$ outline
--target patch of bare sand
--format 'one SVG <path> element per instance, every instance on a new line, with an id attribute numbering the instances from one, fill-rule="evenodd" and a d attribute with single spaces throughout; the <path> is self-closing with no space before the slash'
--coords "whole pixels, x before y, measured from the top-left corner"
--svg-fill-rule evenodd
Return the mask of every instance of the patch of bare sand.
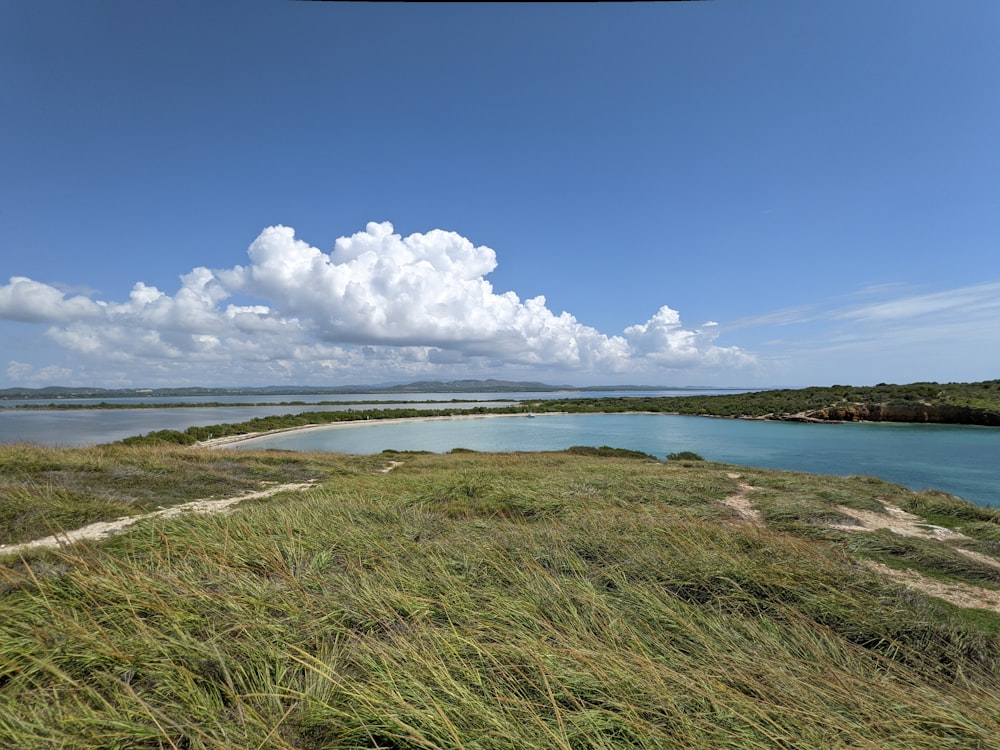
<path id="1" fill-rule="evenodd" d="M 185 513 L 208 515 L 226 512 L 233 506 L 243 501 L 268 497 L 284 491 L 303 490 L 313 487 L 313 482 L 276 485 L 262 490 L 228 498 L 216 499 L 201 499 L 140 515 L 123 517 L 113 521 L 93 523 L 77 529 L 19 544 L 0 545 L 0 555 L 17 554 L 32 549 L 66 546 L 82 540 L 99 540 L 123 533 L 125 529 L 141 521 L 156 518 L 172 518 Z"/>
<path id="2" fill-rule="evenodd" d="M 874 561 L 865 561 L 866 565 L 876 573 L 923 593 L 940 598 L 959 607 L 985 609 L 1000 613 L 1000 591 L 958 582 L 948 583 L 933 579 L 912 570 L 898 570 Z M 959 541 L 971 539 L 958 532 L 938 526 L 928 524 L 922 519 L 895 506 L 886 505 L 886 514 L 858 510 L 837 505 L 837 510 L 857 520 L 857 525 L 831 524 L 832 528 L 855 532 L 868 532 L 883 528 L 902 535 L 939 540 Z M 720 501 L 725 505 L 734 510 L 743 522 L 762 524 L 761 513 L 751 505 L 747 494 L 754 489 L 750 484 L 739 483 L 739 492 Z M 1000 568 L 1000 561 L 978 552 L 954 547 L 957 552 L 987 565 Z M 727 477 L 731 479 L 739 479 L 742 475 L 728 472 Z"/>
<path id="3" fill-rule="evenodd" d="M 1000 613 L 1000 591 L 957 582 L 947 583 L 930 578 L 912 570 L 899 570 L 874 561 L 866 561 L 866 565 L 877 573 L 923 593 L 940 598 L 959 607 L 985 609 Z"/>
<path id="4" fill-rule="evenodd" d="M 835 506 L 836 510 L 855 519 L 858 524 L 830 524 L 831 528 L 847 531 L 872 531 L 878 529 L 886 529 L 903 536 L 915 537 L 938 540 L 964 540 L 969 538 L 962 534 L 946 528 L 929 524 L 918 516 L 907 512 L 896 506 L 885 504 L 885 513 L 853 509 L 843 506 Z"/>
<path id="5" fill-rule="evenodd" d="M 899 535 L 948 542 L 974 541 L 969 537 L 956 531 L 928 523 L 919 517 L 896 506 L 886 504 L 885 514 L 839 506 L 835 509 L 857 520 L 857 524 L 830 524 L 831 528 L 853 532 L 868 532 L 880 529 L 886 529 Z M 947 583 L 930 578 L 912 570 L 898 570 L 880 563 L 868 562 L 869 567 L 886 576 L 917 590 L 943 599 L 957 606 L 982 608 L 1000 612 L 1000 591 L 957 582 Z M 1000 561 L 979 552 L 950 545 L 958 553 L 982 564 L 1000 569 Z"/>
<path id="6" fill-rule="evenodd" d="M 738 492 L 720 501 L 723 504 L 735 511 L 740 520 L 751 523 L 762 524 L 762 520 L 760 511 L 752 507 L 748 495 L 754 488 L 750 485 L 745 483 L 738 484 Z M 737 473 L 727 473 L 727 477 L 731 479 L 738 479 L 742 476 Z"/>

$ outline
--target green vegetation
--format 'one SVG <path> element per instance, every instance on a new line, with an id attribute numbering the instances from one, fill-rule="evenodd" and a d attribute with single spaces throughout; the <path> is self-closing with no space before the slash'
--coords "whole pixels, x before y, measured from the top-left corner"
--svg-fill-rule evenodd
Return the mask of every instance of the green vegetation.
<path id="1" fill-rule="evenodd" d="M 605 446 L 554 453 L 491 454 L 457 450 L 447 455 L 395 452 L 374 456 L 271 452 L 212 452 L 165 446 L 112 445 L 90 450 L 0 446 L 3 513 L 33 494 L 59 489 L 65 506 L 138 501 L 151 508 L 211 492 L 238 494 L 267 482 L 316 481 L 312 489 L 245 503 L 231 514 L 146 520 L 108 541 L 0 558 L 0 748 L 479 748 L 1000 748 L 1000 615 L 981 609 L 962 609 L 881 577 L 862 562 L 876 560 L 933 574 L 937 580 L 1000 590 L 995 568 L 960 556 L 957 544 L 842 529 L 852 510 L 883 514 L 889 504 L 952 519 L 985 545 L 1000 523 L 995 513 L 937 493 L 917 493 L 868 477 L 841 478 L 759 470 L 694 460 L 662 462 Z M 752 502 L 766 525 L 748 522 L 723 502 L 736 496 Z"/>
<path id="2" fill-rule="evenodd" d="M 655 456 L 641 451 L 605 446 L 598 447 L 582 446 L 574 446 L 567 449 L 567 452 L 576 455 L 582 455 L 606 457 L 633 458 L 637 459 L 658 460 Z"/>
<path id="3" fill-rule="evenodd" d="M 704 460 L 702 456 L 694 452 L 688 451 L 683 451 L 679 452 L 671 453 L 666 456 L 667 460 L 680 461 L 700 461 Z"/>
<path id="4" fill-rule="evenodd" d="M 559 399 L 558 409 L 573 412 L 601 411 L 605 412 L 632 411 L 665 412 L 692 415 L 759 418 L 764 417 L 781 418 L 833 408 L 855 406 L 930 407 L 957 411 L 941 421 L 962 421 L 961 410 L 968 410 L 968 416 L 974 423 L 1000 424 L 1000 380 L 975 383 L 917 383 L 906 385 L 881 384 L 869 387 L 840 386 L 771 390 L 738 394 L 668 397 L 628 397 L 597 399 Z"/>
<path id="5" fill-rule="evenodd" d="M 238 456 L 231 452 L 178 450 L 162 446 L 97 446 L 68 450 L 42 446 L 12 444 L 0 446 L 0 544 L 20 542 L 96 522 L 137 515 L 196 499 L 242 495 L 276 482 L 302 482 L 327 476 L 333 471 L 352 472 L 386 464 L 384 458 L 373 456 L 349 460 L 326 457 L 321 460 L 311 454 L 284 452 L 256 453 Z"/>

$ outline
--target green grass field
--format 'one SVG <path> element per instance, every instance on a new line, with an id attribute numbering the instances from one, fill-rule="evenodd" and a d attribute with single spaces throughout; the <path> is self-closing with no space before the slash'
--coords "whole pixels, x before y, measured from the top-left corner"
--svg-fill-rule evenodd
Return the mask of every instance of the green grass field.
<path id="1" fill-rule="evenodd" d="M 210 496 L 236 495 L 274 483 L 316 480 L 311 489 L 245 502 L 226 514 L 143 521 L 115 539 L 14 555 L 0 553 L 0 748 L 511 748 L 1000 748 L 1000 615 L 985 608 L 960 608 L 878 574 L 867 561 L 908 569 L 943 584 L 1000 591 L 999 518 L 995 512 L 936 493 L 917 493 L 871 478 L 838 478 L 592 451 L 525 454 L 386 454 L 365 457 L 279 452 L 232 452 L 120 445 L 81 449 L 0 446 L 0 505 L 7 544 L 88 523 Z M 902 507 L 966 535 L 940 541 L 842 529 L 852 510 L 886 514 L 886 505 Z M 760 514 L 752 523 L 721 501 L 740 495 Z"/>

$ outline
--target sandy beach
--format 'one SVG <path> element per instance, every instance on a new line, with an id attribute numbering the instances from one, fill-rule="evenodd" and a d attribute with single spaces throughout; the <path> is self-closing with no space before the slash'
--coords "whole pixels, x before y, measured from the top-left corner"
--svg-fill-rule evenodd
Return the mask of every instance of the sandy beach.
<path id="1" fill-rule="evenodd" d="M 249 441 L 259 438 L 277 434 L 307 431 L 322 429 L 346 429 L 372 425 L 373 423 L 384 424 L 394 424 L 414 422 L 506 418 L 525 418 L 530 415 L 526 413 L 515 413 L 513 414 L 460 414 L 444 416 L 409 417 L 380 419 L 362 419 L 340 422 L 297 426 L 266 431 L 221 437 L 199 442 L 191 447 L 198 448 L 218 448 Z M 529 416 L 545 416 L 559 414 L 566 414 L 566 412 L 546 412 L 542 414 Z"/>

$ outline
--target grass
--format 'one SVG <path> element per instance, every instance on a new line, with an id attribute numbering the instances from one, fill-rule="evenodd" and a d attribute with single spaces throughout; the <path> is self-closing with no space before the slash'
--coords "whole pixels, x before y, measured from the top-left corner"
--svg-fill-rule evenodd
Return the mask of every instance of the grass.
<path id="1" fill-rule="evenodd" d="M 207 487 L 220 475 L 252 482 L 318 479 L 313 489 L 244 504 L 232 515 L 150 520 L 115 539 L 0 562 L 0 746 L 16 748 L 481 748 L 1000 748 L 1000 617 L 987 611 L 963 610 L 889 582 L 857 562 L 862 556 L 836 535 L 823 539 L 814 513 L 834 505 L 875 509 L 915 494 L 887 483 L 754 470 L 700 461 L 662 462 L 604 451 L 525 454 L 451 453 L 350 457 L 327 454 L 219 453 L 119 446 L 100 452 L 22 448 L 22 485 L 53 475 L 78 492 L 109 493 L 120 467 L 177 469 Z M 720 500 L 738 491 L 747 482 L 762 511 L 801 508 L 772 528 L 737 522 Z M 184 495 L 178 484 L 158 484 L 169 500 Z M 97 465 L 87 491 L 81 467 Z M 401 464 L 384 474 L 389 458 Z"/>
<path id="2" fill-rule="evenodd" d="M 338 472 L 350 473 L 386 463 L 381 457 L 323 458 L 319 462 L 307 454 L 284 452 L 258 453 L 239 458 L 228 452 L 180 450 L 168 445 L 113 446 L 103 445 L 70 450 L 23 444 L 0 445 L 0 544 L 20 542 L 91 523 L 135 515 L 197 499 L 241 494 L 260 489 L 268 483 L 305 481 Z"/>

